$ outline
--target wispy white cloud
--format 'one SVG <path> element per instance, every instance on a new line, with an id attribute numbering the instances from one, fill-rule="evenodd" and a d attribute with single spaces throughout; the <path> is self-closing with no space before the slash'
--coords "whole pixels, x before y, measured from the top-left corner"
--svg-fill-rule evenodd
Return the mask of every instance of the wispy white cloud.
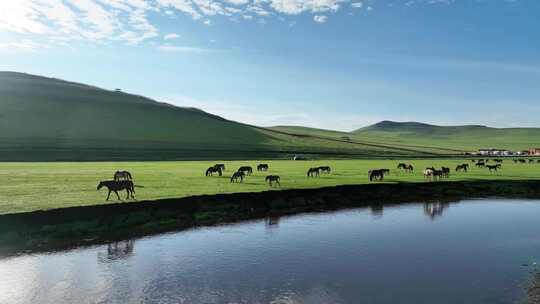
<path id="1" fill-rule="evenodd" d="M 180 38 L 180 35 L 175 33 L 172 33 L 164 35 L 164 40 L 172 40 Z"/>
<path id="2" fill-rule="evenodd" d="M 0 31 L 16 33 L 18 40 L 39 36 L 52 41 L 90 41 L 94 42 L 111 41 L 118 41 L 130 44 L 138 44 L 161 36 L 159 29 L 151 17 L 167 16 L 177 18 L 184 15 L 204 25 L 211 25 L 213 16 L 224 16 L 235 22 L 254 19 L 263 24 L 271 17 L 283 18 L 283 15 L 313 14 L 314 23 L 324 23 L 327 19 L 326 13 L 335 12 L 343 8 L 354 9 L 364 8 L 370 12 L 379 2 L 371 0 L 182 0 L 0 0 Z M 456 0 L 395 0 L 395 3 L 408 6 L 423 4 L 452 4 Z"/>
<path id="3" fill-rule="evenodd" d="M 150 23 L 147 17 L 147 13 L 155 8 L 140 0 L 116 0 L 112 1 L 94 0 L 46 0 L 19 0 L 15 1 L 0 1 L 0 30 L 29 35 L 38 35 L 57 40 L 120 41 L 133 44 L 158 36 L 158 29 Z"/>
<path id="4" fill-rule="evenodd" d="M 330 11 L 337 11 L 340 7 L 340 3 L 346 1 L 340 0 L 270 0 L 270 7 L 277 11 L 277 12 L 294 15 L 299 14 L 305 12 L 310 12 L 314 13 Z"/>
<path id="5" fill-rule="evenodd" d="M 315 15 L 314 18 L 313 18 L 315 22 L 320 23 L 325 23 L 327 20 L 327 16 L 321 15 Z"/>

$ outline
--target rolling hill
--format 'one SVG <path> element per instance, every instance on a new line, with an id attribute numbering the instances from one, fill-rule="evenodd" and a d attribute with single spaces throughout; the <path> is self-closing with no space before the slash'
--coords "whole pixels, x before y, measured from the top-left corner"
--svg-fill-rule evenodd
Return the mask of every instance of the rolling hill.
<path id="1" fill-rule="evenodd" d="M 493 148 L 506 149 L 518 151 L 540 146 L 540 128 L 495 128 L 479 125 L 447 126 L 439 126 L 414 122 L 401 122 L 383 121 L 376 124 L 350 132 L 355 137 L 359 137 L 368 140 L 373 140 L 391 142 L 397 145 L 409 145 L 447 148 L 472 151 L 483 148 Z"/>
<path id="2" fill-rule="evenodd" d="M 228 120 L 194 108 L 183 108 L 156 101 L 145 97 L 52 78 L 13 72 L 0 72 L 0 160 L 97 160 L 166 159 L 213 159 L 287 157 L 299 153 L 338 156 L 352 156 L 359 157 L 377 154 L 394 155 L 424 154 L 424 151 L 411 151 L 384 146 L 366 145 L 317 136 L 307 136 L 252 126 Z"/>
<path id="3" fill-rule="evenodd" d="M 14 72 L 0 72 L 0 161 L 105 160 L 139 160 L 285 158 L 298 154 L 307 154 L 317 157 L 349 158 L 382 157 L 420 157 L 454 155 L 485 147 L 524 149 L 540 145 L 540 129 L 528 128 L 498 129 L 481 126 L 437 126 L 413 122 L 404 123 L 385 121 L 351 132 L 343 132 L 292 126 L 281 126 L 264 128 L 231 121 L 195 108 L 178 107 L 141 96 L 58 79 Z"/>
<path id="4" fill-rule="evenodd" d="M 414 149 L 444 154 L 471 152 L 483 148 L 497 148 L 518 151 L 540 146 L 540 128 L 495 128 L 479 125 L 445 126 L 440 126 L 417 122 L 405 122 L 381 121 L 381 122 L 350 132 L 343 132 L 295 126 L 276 126 L 271 129 L 290 133 L 337 138 L 347 138 L 351 141 L 367 144 L 384 144 L 395 148 Z"/>

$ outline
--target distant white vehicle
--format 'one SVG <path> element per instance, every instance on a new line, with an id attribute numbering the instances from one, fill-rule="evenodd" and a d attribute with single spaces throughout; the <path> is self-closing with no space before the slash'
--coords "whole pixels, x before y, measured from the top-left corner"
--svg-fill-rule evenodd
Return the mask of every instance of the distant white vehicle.
<path id="1" fill-rule="evenodd" d="M 308 158 L 303 155 L 295 155 L 293 158 L 293 160 L 308 160 L 306 159 Z"/>

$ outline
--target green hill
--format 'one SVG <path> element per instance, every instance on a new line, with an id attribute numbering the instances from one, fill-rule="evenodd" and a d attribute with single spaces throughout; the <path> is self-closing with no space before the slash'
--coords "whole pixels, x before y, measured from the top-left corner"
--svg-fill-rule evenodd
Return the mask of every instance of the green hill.
<path id="1" fill-rule="evenodd" d="M 366 140 L 373 140 L 382 141 L 399 145 L 410 145 L 449 148 L 460 150 L 476 150 L 482 148 L 495 148 L 515 150 L 524 150 L 535 147 L 540 146 L 540 128 L 495 128 L 479 125 L 449 126 L 439 126 L 414 122 L 402 122 L 382 121 L 382 122 L 351 132 L 354 137 L 362 138 Z"/>
<path id="2" fill-rule="evenodd" d="M 496 148 L 517 151 L 540 146 L 540 128 L 495 128 L 479 125 L 447 126 L 439 126 L 416 122 L 403 122 L 383 121 L 373 125 L 350 132 L 343 132 L 295 126 L 276 126 L 271 129 L 292 133 L 340 139 L 347 139 L 352 142 L 361 143 L 367 145 L 383 145 L 395 148 L 429 151 L 438 154 L 448 154 L 470 152 L 483 148 Z"/>
<path id="3" fill-rule="evenodd" d="M 215 159 L 285 157 L 300 153 L 339 156 L 367 156 L 375 154 L 401 155 L 418 154 L 424 152 L 373 146 L 347 142 L 330 138 L 313 137 L 300 134 L 291 134 L 230 121 L 194 108 L 181 108 L 140 96 L 57 79 L 12 72 L 0 72 L 0 160 L 95 160 L 108 159 L 112 160 L 147 159 L 196 159 L 211 158 Z"/>
<path id="4" fill-rule="evenodd" d="M 314 157 L 420 157 L 459 154 L 480 148 L 491 147 L 513 149 L 525 149 L 540 145 L 540 128 L 497 129 L 480 126 L 437 126 L 413 122 L 402 123 L 386 121 L 351 132 L 343 132 L 292 126 L 283 126 L 264 128 L 239 123 L 193 108 L 183 108 L 160 102 L 141 96 L 58 79 L 13 72 L 0 72 L 0 160 L 21 160 L 26 161 L 49 160 L 138 160 L 209 159 L 286 158 L 296 154 L 308 154 Z"/>

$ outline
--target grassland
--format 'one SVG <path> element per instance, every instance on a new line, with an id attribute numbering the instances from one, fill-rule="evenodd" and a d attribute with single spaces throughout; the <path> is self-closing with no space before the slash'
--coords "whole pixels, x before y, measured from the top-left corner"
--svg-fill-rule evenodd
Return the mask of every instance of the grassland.
<path id="1" fill-rule="evenodd" d="M 264 175 L 269 174 L 276 174 L 282 177 L 281 189 L 306 188 L 317 188 L 327 186 L 368 183 L 367 171 L 372 168 L 391 168 L 391 173 L 384 182 L 419 182 L 424 181 L 421 169 L 430 166 L 445 166 L 453 168 L 458 164 L 471 161 L 454 159 L 416 159 L 412 160 L 330 160 L 304 161 L 272 160 L 248 161 L 211 161 L 151 162 L 101 162 L 41 163 L 0 163 L 0 214 L 15 213 L 78 206 L 106 204 L 115 201 L 116 197 L 111 196 L 111 201 L 106 202 L 106 190 L 96 191 L 96 186 L 100 180 L 111 179 L 113 172 L 119 169 L 126 169 L 132 172 L 136 184 L 145 187 L 136 189 L 137 200 L 149 200 L 165 198 L 177 198 L 196 195 L 207 194 L 245 192 L 257 192 L 271 189 L 264 182 Z M 533 180 L 540 179 L 540 164 L 515 164 L 507 159 L 499 173 L 491 173 L 486 169 L 473 168 L 467 173 L 452 173 L 449 181 L 486 180 Z M 250 165 L 254 167 L 259 163 L 267 163 L 271 166 L 268 173 L 255 173 L 242 184 L 229 183 L 229 175 L 241 165 Z M 307 167 L 330 165 L 334 171 L 329 175 L 323 175 L 319 178 L 306 178 Z M 208 166 L 221 162 L 226 163 L 227 169 L 223 177 L 205 177 L 204 172 Z M 413 174 L 402 173 L 396 169 L 398 162 L 411 162 L 417 168 Z"/>

